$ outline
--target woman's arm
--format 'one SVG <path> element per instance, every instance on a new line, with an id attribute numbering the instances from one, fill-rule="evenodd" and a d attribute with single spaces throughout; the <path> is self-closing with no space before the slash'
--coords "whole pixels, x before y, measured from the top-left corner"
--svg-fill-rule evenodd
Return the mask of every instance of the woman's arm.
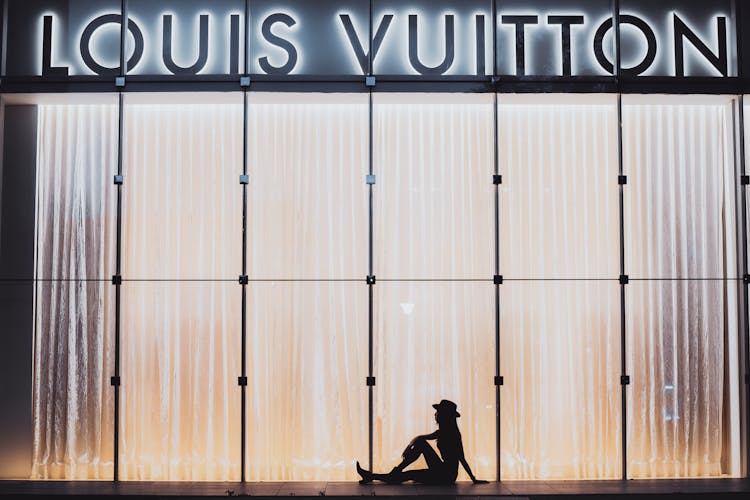
<path id="1" fill-rule="evenodd" d="M 459 439 L 459 460 L 461 464 L 467 473 L 474 484 L 487 484 L 487 481 L 477 479 L 474 475 L 468 463 L 465 458 L 464 452 L 461 440 Z"/>

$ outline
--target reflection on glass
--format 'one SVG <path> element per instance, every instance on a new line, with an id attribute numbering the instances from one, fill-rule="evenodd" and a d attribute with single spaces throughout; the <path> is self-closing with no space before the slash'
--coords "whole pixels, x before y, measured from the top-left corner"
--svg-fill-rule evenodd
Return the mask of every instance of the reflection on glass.
<path id="1" fill-rule="evenodd" d="M 332 96 L 317 94 L 252 94 L 248 114 L 248 170 L 250 177 L 248 204 L 248 229 L 249 277 L 254 278 L 297 279 L 362 279 L 367 275 L 368 201 L 366 178 L 368 167 L 368 108 L 366 96 L 343 94 Z"/>
<path id="2" fill-rule="evenodd" d="M 732 111 L 729 98 L 723 96 L 694 98 L 658 96 L 633 96 L 625 99 L 623 105 L 623 134 L 624 170 L 628 177 L 628 184 L 625 188 L 625 244 L 626 270 L 632 278 L 705 278 L 720 279 L 736 276 L 733 142 Z"/>
<path id="3" fill-rule="evenodd" d="M 502 392 L 502 479 L 615 479 L 621 475 L 621 412 L 619 379 L 620 365 L 620 302 L 618 282 L 514 282 L 501 286 L 501 371 L 504 377 Z"/>
<path id="4" fill-rule="evenodd" d="M 502 274 L 509 278 L 613 278 L 619 275 L 619 211 L 617 181 L 617 123 L 616 104 L 611 96 L 551 95 L 547 96 L 501 96 L 499 107 L 499 140 L 500 168 L 503 178 L 500 194 L 500 266 Z"/>
<path id="5" fill-rule="evenodd" d="M 631 478 L 713 477 L 740 475 L 739 403 L 736 308 L 737 284 L 730 281 L 635 281 L 627 287 L 628 369 L 633 384 L 628 388 L 628 471 Z"/>
<path id="6" fill-rule="evenodd" d="M 367 309 L 367 286 L 359 283 L 269 283 L 251 284 L 248 288 L 248 356 L 247 479 L 253 481 L 282 480 L 308 481 L 313 480 L 356 480 L 354 460 L 367 454 L 367 424 L 368 414 L 366 381 L 368 352 Z"/>
<path id="7" fill-rule="evenodd" d="M 401 461 L 401 452 L 414 436 L 433 432 L 436 428 L 433 405 L 444 399 L 456 402 L 461 417 L 458 422 L 467 459 L 477 478 L 491 479 L 496 475 L 494 361 L 494 287 L 490 284 L 466 283 L 402 283 L 388 282 L 376 286 L 376 373 L 377 379 L 375 417 L 374 469 L 386 472 Z M 427 468 L 422 458 L 412 468 Z M 460 470 L 459 480 L 468 480 L 466 474 Z"/>
<path id="8" fill-rule="evenodd" d="M 242 191 L 238 179 L 242 172 L 243 126 L 241 94 L 191 96 L 178 94 L 166 97 L 146 94 L 131 97 L 125 105 L 125 136 L 123 147 L 125 183 L 123 189 L 123 278 L 128 279 L 235 279 L 241 272 Z"/>
<path id="9" fill-rule="evenodd" d="M 236 480 L 240 479 L 240 390 L 237 385 L 237 377 L 240 373 L 241 292 L 236 284 L 212 283 L 126 283 L 122 286 L 121 398 L 120 453 L 120 478 L 127 480 Z"/>
<path id="10" fill-rule="evenodd" d="M 494 206 L 492 175 L 494 170 L 493 151 L 493 96 L 392 94 L 375 96 L 374 117 L 374 170 L 378 180 L 375 189 L 375 273 L 379 278 L 404 279 L 444 278 L 465 279 L 490 279 L 494 272 Z"/>

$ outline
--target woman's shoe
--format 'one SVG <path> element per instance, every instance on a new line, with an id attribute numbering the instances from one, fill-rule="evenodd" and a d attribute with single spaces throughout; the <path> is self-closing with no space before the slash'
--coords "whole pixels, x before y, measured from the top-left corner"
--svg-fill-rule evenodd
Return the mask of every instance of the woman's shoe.
<path id="1" fill-rule="evenodd" d="M 362 479 L 358 482 L 361 484 L 368 484 L 372 483 L 372 473 L 362 468 L 361 467 L 358 461 L 356 463 L 356 468 L 357 472 L 360 476 Z"/>

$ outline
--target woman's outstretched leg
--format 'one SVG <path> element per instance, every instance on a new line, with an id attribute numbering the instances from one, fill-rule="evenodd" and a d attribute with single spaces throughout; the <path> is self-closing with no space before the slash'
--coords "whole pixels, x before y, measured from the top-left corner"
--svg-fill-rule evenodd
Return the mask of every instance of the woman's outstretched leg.
<path id="1" fill-rule="evenodd" d="M 375 480 L 396 484 L 411 480 L 423 483 L 427 483 L 434 482 L 435 474 L 439 474 L 444 464 L 430 444 L 424 438 L 417 438 L 404 450 L 402 462 L 391 470 L 389 474 L 377 474 L 362 468 L 357 461 L 357 471 L 361 478 L 361 483 L 369 483 Z M 403 471 L 404 469 L 416 461 L 423 455 L 429 468 L 428 470 Z"/>

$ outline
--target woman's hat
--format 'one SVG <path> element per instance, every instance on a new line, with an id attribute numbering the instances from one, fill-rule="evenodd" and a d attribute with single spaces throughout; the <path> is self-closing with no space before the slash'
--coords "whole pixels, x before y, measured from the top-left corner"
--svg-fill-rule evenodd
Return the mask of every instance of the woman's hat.
<path id="1" fill-rule="evenodd" d="M 445 399 L 440 401 L 440 403 L 431 405 L 440 413 L 457 417 L 460 417 L 460 415 L 457 411 L 457 405 L 451 401 Z"/>

